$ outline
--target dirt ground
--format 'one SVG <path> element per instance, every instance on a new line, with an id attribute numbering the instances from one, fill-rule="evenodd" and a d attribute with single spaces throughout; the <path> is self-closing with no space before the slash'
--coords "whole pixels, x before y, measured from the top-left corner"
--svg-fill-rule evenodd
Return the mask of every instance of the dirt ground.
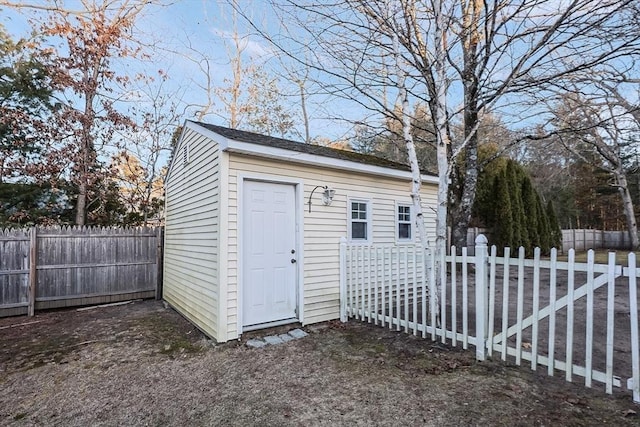
<path id="1" fill-rule="evenodd" d="M 252 350 L 240 342 L 212 345 L 188 322 L 155 300 L 81 311 L 71 310 L 44 312 L 33 318 L 20 317 L 0 319 L 0 425 L 9 425 L 369 425 L 627 425 L 640 425 L 640 409 L 624 391 L 612 396 L 527 370 L 490 361 L 476 363 L 473 352 L 453 349 L 408 335 L 353 321 L 345 325 L 336 323 L 306 329 L 310 336 L 281 345 Z"/>

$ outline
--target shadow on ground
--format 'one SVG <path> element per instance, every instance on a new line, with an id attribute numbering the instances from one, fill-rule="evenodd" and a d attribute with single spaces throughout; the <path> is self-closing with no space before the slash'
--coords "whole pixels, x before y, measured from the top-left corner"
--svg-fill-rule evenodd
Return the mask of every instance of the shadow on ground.
<path id="1" fill-rule="evenodd" d="M 361 323 L 329 323 L 320 328 L 307 328 L 309 337 L 255 350 L 238 341 L 214 346 L 200 332 L 173 311 L 155 300 L 81 311 L 71 310 L 44 312 L 35 317 L 0 319 L 0 424 L 19 425 L 417 425 L 637 425 L 640 421 L 630 395 L 622 393 L 613 397 L 534 372 L 494 362 L 475 362 L 473 352 L 449 347 L 409 335 Z"/>

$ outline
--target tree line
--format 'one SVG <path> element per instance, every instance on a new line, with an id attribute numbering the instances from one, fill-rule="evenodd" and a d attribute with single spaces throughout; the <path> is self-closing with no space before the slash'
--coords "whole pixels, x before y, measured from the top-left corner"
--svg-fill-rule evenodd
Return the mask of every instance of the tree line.
<path id="1" fill-rule="evenodd" d="M 289 136 L 293 128 L 293 117 L 285 107 L 278 79 L 244 56 L 247 38 L 236 31 L 225 42 L 231 67 L 231 77 L 216 85 L 212 78 L 221 72 L 207 51 L 194 49 L 187 39 L 177 53 L 156 41 L 162 35 L 145 33 L 138 27 L 145 13 L 170 6 L 171 2 L 139 0 L 82 0 L 69 7 L 63 2 L 24 3 L 2 0 L 0 7 L 26 15 L 31 29 L 29 34 L 12 35 L 0 25 L 0 227 L 39 224 L 138 225 L 161 222 L 163 213 L 163 180 L 180 125 L 185 119 L 212 120 L 223 118 L 228 126 L 284 137 Z M 195 65 L 198 72 L 186 84 L 200 89 L 198 98 L 187 98 L 165 68 L 154 66 L 158 58 L 172 54 Z"/>
<path id="2" fill-rule="evenodd" d="M 210 120 L 227 126 L 379 155 L 411 165 L 415 177 L 425 170 L 439 176 L 438 205 L 426 208 L 421 201 L 419 178 L 410 189 L 420 224 L 423 209 L 437 210 L 436 242 L 422 241 L 443 251 L 449 226 L 453 245 L 466 245 L 466 228 L 477 223 L 493 228 L 494 242 L 549 247 L 558 243 L 555 222 L 564 227 L 626 228 L 638 246 L 635 207 L 640 194 L 636 137 L 640 126 L 638 91 L 639 5 L 629 0 L 555 2 L 550 0 L 503 1 L 389 0 L 341 2 L 272 0 L 268 4 L 229 0 L 223 9 L 230 31 L 220 36 L 228 59 L 221 82 L 213 78 L 222 71 L 211 52 L 186 36 L 179 49 L 162 47 L 136 25 L 149 9 L 173 7 L 160 1 L 81 0 L 77 11 L 52 1 L 36 6 L 1 0 L 0 6 L 30 14 L 33 35 L 14 36 L 0 30 L 1 67 L 0 92 L 0 221 L 3 225 L 35 223 L 137 224 L 160 220 L 162 213 L 162 178 L 180 123 L 185 119 Z M 197 99 L 184 94 L 169 71 L 147 67 L 157 55 L 178 55 L 196 70 L 182 85 L 197 88 Z M 352 132 L 337 140 L 322 139 L 312 125 L 317 119 L 352 120 Z M 346 102 L 362 113 L 360 119 L 342 117 L 330 108 L 316 107 Z M 258 61 L 249 53 L 249 41 L 262 43 L 267 53 Z M 262 7 L 280 24 L 274 27 L 255 16 Z"/>
<path id="3" fill-rule="evenodd" d="M 428 111 L 428 126 L 419 127 L 431 133 L 439 185 L 435 244 L 437 251 L 445 251 L 448 224 L 452 227 L 452 243 L 459 247 L 466 245 L 466 231 L 472 220 L 480 173 L 487 165 L 479 156 L 482 117 L 492 113 L 520 133 L 507 144 L 520 147 L 541 141 L 552 141 L 582 160 L 608 172 L 621 199 L 627 225 L 634 247 L 638 246 L 637 227 L 623 159 L 627 154 L 629 138 L 638 125 L 637 114 L 637 56 L 640 34 L 635 30 L 639 19 L 637 2 L 621 0 L 560 2 L 548 0 L 507 1 L 391 0 L 370 1 L 352 0 L 337 4 L 311 0 L 303 2 L 273 0 L 281 27 L 277 33 L 255 22 L 254 29 L 291 60 L 323 73 L 334 94 L 355 100 L 383 118 L 378 123 L 384 126 L 391 120 L 401 132 L 394 132 L 406 148 L 407 160 L 417 178 L 419 162 L 414 133 L 422 111 Z M 418 184 L 411 191 L 419 221 L 422 209 Z M 297 54 L 306 49 L 316 53 L 310 59 Z M 248 18 L 247 9 L 236 3 L 236 8 Z"/>

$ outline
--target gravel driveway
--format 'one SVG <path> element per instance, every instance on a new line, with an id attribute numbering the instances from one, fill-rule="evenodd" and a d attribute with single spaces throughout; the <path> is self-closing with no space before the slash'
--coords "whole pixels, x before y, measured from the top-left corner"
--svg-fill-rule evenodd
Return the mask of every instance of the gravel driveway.
<path id="1" fill-rule="evenodd" d="M 354 322 L 346 324 L 335 323 L 307 329 L 308 337 L 278 345 L 256 349 L 245 346 L 244 341 L 213 345 L 185 320 L 158 301 L 139 301 L 130 304 L 90 309 L 43 312 L 32 318 L 0 318 L 0 425 L 278 425 L 596 425 L 639 425 L 639 409 L 625 393 L 611 396 L 526 370 L 493 362 L 475 362 L 473 352 L 448 348 L 412 336 Z M 243 340 L 261 335 L 259 331 Z"/>

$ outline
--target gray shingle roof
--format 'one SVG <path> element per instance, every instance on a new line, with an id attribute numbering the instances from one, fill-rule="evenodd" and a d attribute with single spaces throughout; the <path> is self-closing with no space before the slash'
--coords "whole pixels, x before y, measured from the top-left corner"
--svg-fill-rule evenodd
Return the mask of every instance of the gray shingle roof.
<path id="1" fill-rule="evenodd" d="M 287 150 L 316 155 L 331 158 L 350 161 L 377 166 L 406 171 L 410 171 L 410 166 L 395 162 L 375 156 L 323 146 L 307 144 L 285 139 L 267 136 L 251 132 L 233 129 L 200 122 L 192 122 L 222 136 L 229 139 L 237 141 L 279 148 Z"/>

